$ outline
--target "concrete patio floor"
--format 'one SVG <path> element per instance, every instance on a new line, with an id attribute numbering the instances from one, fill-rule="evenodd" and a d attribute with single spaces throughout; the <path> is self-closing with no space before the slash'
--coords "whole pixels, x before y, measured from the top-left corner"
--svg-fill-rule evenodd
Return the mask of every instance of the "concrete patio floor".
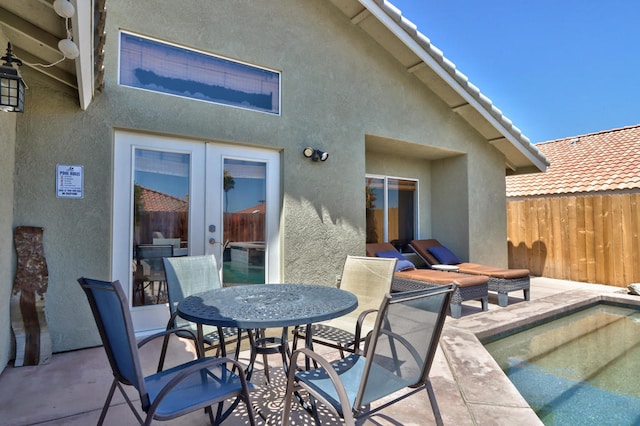
<path id="1" fill-rule="evenodd" d="M 437 355 L 430 375 L 444 425 L 538 425 L 542 423 L 478 340 L 517 326 L 603 299 L 613 299 L 632 304 L 640 304 L 639 297 L 626 294 L 626 289 L 536 277 L 531 280 L 531 302 L 522 301 L 522 292 L 512 292 L 507 308 L 497 306 L 497 296 L 490 293 L 489 312 L 481 312 L 479 302 L 465 303 L 461 319 L 447 318 Z M 20 367 L 7 366 L 0 376 L 0 424 L 8 425 L 91 425 L 96 423 L 113 377 L 103 347 L 54 354 L 48 365 Z M 258 417 L 259 424 L 279 424 L 285 382 L 277 356 L 270 356 L 269 361 L 272 383 L 265 385 L 261 363 L 252 380 L 259 387 L 252 395 L 252 401 L 267 420 Z M 422 391 L 377 413 L 358 424 L 369 425 L 427 425 L 435 423 L 426 392 Z M 137 423 L 122 397 L 116 394 L 104 423 L 110 425 L 132 425 Z M 192 359 L 194 355 L 189 342 L 176 339 L 167 358 L 177 363 Z M 146 373 L 154 372 L 159 346 L 151 344 L 142 349 L 142 360 Z M 209 419 L 200 411 L 163 424 L 180 425 L 207 425 Z M 224 424 L 229 426 L 246 424 L 246 410 L 241 405 Z M 295 407 L 292 425 L 313 424 L 311 417 Z M 342 424 L 326 411 L 322 411 L 323 425 Z M 248 361 L 248 351 L 243 351 L 241 361 Z M 137 393 L 128 392 L 136 404 Z"/>

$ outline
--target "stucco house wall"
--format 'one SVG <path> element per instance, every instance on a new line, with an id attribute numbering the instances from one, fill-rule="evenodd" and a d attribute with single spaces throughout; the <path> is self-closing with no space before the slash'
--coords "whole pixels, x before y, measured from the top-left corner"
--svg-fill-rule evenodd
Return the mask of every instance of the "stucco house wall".
<path id="1" fill-rule="evenodd" d="M 0 300 L 5 302 L 0 303 L 0 323 L 5 325 L 0 328 L 0 347 L 6 350 L 0 350 L 0 371 L 10 358 L 10 349 L 12 345 L 12 337 L 10 325 L 10 297 L 12 292 L 14 271 L 13 227 L 14 172 L 15 164 L 16 127 L 17 114 L 0 113 L 0 155 L 0 203 L 0 235 L 4 236 L 0 240 Z M 0 31 L 0 45 L 6 45 L 6 39 Z"/>
<path id="2" fill-rule="evenodd" d="M 329 2 L 292 0 L 273 2 L 154 1 L 155 12 L 149 10 L 149 2 L 110 0 L 106 31 L 104 89 L 84 112 L 78 108 L 77 93 L 25 68 L 22 73 L 29 86 L 26 111 L 18 117 L 14 181 L 10 169 L 14 161 L 3 157 L 2 176 L 15 183 L 15 190 L 0 189 L 8 197 L 14 192 L 15 211 L 12 225 L 29 224 L 45 227 L 44 245 L 49 269 L 47 316 L 54 352 L 100 344 L 86 300 L 75 280 L 82 275 L 111 280 L 111 260 L 114 132 L 120 129 L 160 135 L 175 135 L 185 139 L 272 148 L 281 154 L 282 209 L 281 222 L 281 276 L 284 282 L 311 282 L 333 285 L 347 254 L 363 255 L 365 243 L 365 173 L 376 173 L 420 179 L 420 237 L 436 237 L 465 257 L 497 265 L 507 265 L 504 181 L 506 161 L 501 153 L 394 58 Z M 282 71 L 282 115 L 277 116 L 118 86 L 118 33 L 120 29 Z M 75 200 L 55 198 L 55 164 L 79 164 L 85 167 L 84 199 Z M 329 161 L 313 163 L 300 155 L 305 146 L 317 146 L 330 153 Z M 5 329 L 0 334 L 0 366 L 8 353 Z M 13 136 L 3 123 L 17 118 L 0 116 L 10 152 Z M 7 244 L 5 240 L 0 247 L 0 261 L 8 265 Z M 6 294 L 8 275 L 3 267 L 0 291 Z M 11 220 L 1 217 L 0 228 L 10 228 Z"/>

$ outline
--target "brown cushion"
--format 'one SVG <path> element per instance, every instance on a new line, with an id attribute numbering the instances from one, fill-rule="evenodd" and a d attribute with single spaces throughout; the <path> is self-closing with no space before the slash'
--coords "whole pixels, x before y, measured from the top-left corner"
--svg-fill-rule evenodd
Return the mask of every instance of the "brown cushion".
<path id="1" fill-rule="evenodd" d="M 440 263 L 428 250 L 429 247 L 438 246 L 442 245 L 435 239 L 427 239 L 425 240 L 412 240 L 409 244 L 414 251 L 430 265 L 438 264 Z"/>
<path id="2" fill-rule="evenodd" d="M 469 275 L 452 272 L 448 272 L 426 269 L 416 269 L 414 270 L 397 272 L 393 275 L 400 278 L 404 278 L 444 285 L 456 282 L 459 287 L 463 287 L 486 284 L 489 280 L 489 276 L 479 275 Z"/>
<path id="3" fill-rule="evenodd" d="M 392 250 L 396 250 L 394 246 L 390 243 L 367 243 L 366 246 L 366 255 L 370 257 L 376 257 L 376 253 L 378 252 L 382 252 Z"/>
<path id="4" fill-rule="evenodd" d="M 530 271 L 527 269 L 512 269 L 502 268 L 474 263 L 465 262 L 457 264 L 460 273 L 478 275 L 485 275 L 496 278 L 507 279 L 511 279 L 522 278 L 530 275 Z M 429 247 L 441 245 L 436 239 L 428 239 L 426 240 L 411 240 L 410 245 L 414 251 L 431 265 L 440 263 L 428 250 Z"/>
<path id="5" fill-rule="evenodd" d="M 480 264 L 470 263 L 461 263 L 457 265 L 460 273 L 485 275 L 496 278 L 507 279 L 515 279 L 529 276 L 530 272 L 528 269 L 513 269 L 499 268 Z"/>

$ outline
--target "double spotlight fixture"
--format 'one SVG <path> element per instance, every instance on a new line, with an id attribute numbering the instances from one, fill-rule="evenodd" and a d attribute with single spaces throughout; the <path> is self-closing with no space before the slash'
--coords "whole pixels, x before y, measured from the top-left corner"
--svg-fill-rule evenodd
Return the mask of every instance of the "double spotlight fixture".
<path id="1" fill-rule="evenodd" d="M 303 150 L 303 155 L 307 158 L 311 158 L 312 161 L 325 161 L 328 159 L 329 155 L 328 153 L 318 149 L 310 147 L 308 147 Z"/>

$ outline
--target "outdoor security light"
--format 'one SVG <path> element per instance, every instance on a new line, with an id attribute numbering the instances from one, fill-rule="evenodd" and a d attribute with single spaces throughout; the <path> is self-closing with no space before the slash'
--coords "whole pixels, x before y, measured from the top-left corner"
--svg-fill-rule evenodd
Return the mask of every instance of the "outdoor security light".
<path id="1" fill-rule="evenodd" d="M 308 147 L 303 150 L 303 155 L 307 158 L 311 158 L 313 162 L 314 161 L 326 161 L 329 156 L 330 155 L 326 152 L 310 147 Z"/>
<path id="2" fill-rule="evenodd" d="M 13 57 L 11 47 L 11 43 L 8 43 L 7 51 L 6 55 L 0 58 L 6 62 L 0 67 L 0 111 L 11 112 L 24 112 L 25 84 L 17 69 L 14 69 L 12 63 L 22 67 L 22 60 Z"/>

